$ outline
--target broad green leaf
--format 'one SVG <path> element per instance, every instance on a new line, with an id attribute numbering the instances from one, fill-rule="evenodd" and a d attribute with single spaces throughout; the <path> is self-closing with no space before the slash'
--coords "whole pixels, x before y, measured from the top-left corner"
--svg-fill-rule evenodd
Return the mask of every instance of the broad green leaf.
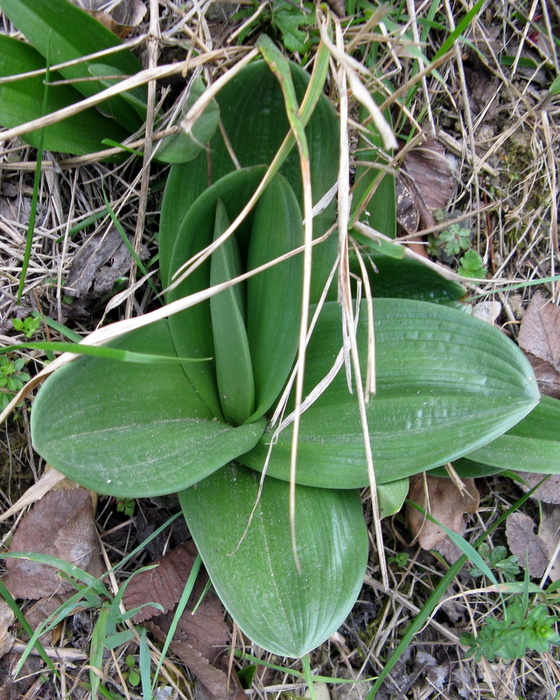
<path id="1" fill-rule="evenodd" d="M 211 320 L 215 354 L 216 376 L 221 405 L 226 422 L 236 425 L 242 424 L 254 411 L 255 393 L 254 379 L 246 325 L 246 309 L 245 286 L 238 284 L 224 290 L 210 299 Z M 210 285 L 214 286 L 233 279 L 243 273 L 237 241 L 233 234 L 211 256 Z M 218 238 L 231 224 L 223 203 L 219 199 L 216 206 L 214 239 Z"/>
<path id="2" fill-rule="evenodd" d="M 289 130 L 281 88 L 276 78 L 262 60 L 246 67 L 219 92 L 215 100 L 219 103 L 221 123 L 241 167 L 270 164 Z M 190 163 L 173 166 L 168 177 L 162 207 L 161 223 L 160 262 L 163 284 L 168 285 L 173 268 L 170 263 L 175 237 L 187 212 L 193 203 L 210 185 L 236 168 L 219 130 L 210 141 L 208 153 L 203 152 Z M 336 183 L 338 170 L 338 118 L 328 99 L 322 95 L 306 127 L 307 140 L 309 145 L 314 204 Z M 331 236 L 329 240 L 314 249 L 315 272 L 314 281 L 314 298 L 317 299 L 327 274 L 335 259 L 337 244 L 336 236 Z M 301 205 L 301 176 L 297 152 L 292 150 L 281 170 L 294 191 Z M 314 219 L 314 237 L 322 234 L 335 222 L 334 203 L 332 203 Z M 295 64 L 291 64 L 292 76 L 297 97 L 301 100 L 309 81 L 309 75 Z"/>
<path id="3" fill-rule="evenodd" d="M 123 363 L 97 358 L 81 358 L 58 370 L 48 378 L 38 393 L 33 406 L 31 424 L 34 447 L 41 456 L 71 479 L 95 491 L 122 497 L 142 497 L 175 492 L 195 483 L 254 445 L 264 430 L 264 421 L 239 428 L 233 428 L 215 420 L 193 389 L 181 366 L 173 364 L 154 364 L 150 372 L 144 364 Z M 127 350 L 172 356 L 176 354 L 166 320 L 129 333 L 111 345 Z"/>
<path id="4" fill-rule="evenodd" d="M 47 90 L 46 113 L 50 113 L 78 102 L 83 97 L 69 85 L 44 85 L 44 76 L 39 75 L 17 81 L 0 84 L 0 124 L 7 128 L 15 127 L 28 121 L 45 116 L 43 111 L 45 91 Z M 127 132 L 115 122 L 105 117 L 95 109 L 89 109 L 79 114 L 45 128 L 43 146 L 49 150 L 80 155 L 104 149 L 102 141 L 107 138 L 119 142 L 127 136 Z M 32 46 L 0 34 L 0 76 L 5 77 L 45 68 L 45 60 Z M 40 140 L 40 131 L 36 131 L 23 135 L 23 140 L 38 148 Z M 61 80 L 61 75 L 53 72 L 50 76 L 50 83 Z"/>
<path id="5" fill-rule="evenodd" d="M 532 369 L 521 351 L 503 334 L 481 321 L 449 307 L 405 299 L 377 299 L 374 304 L 375 325 L 377 393 L 369 402 L 367 412 L 373 457 L 378 483 L 386 483 L 457 459 L 497 438 L 522 419 L 538 402 L 539 394 Z M 354 488 L 368 484 L 362 434 L 356 398 L 348 392 L 343 368 L 328 388 L 301 417 L 297 479 L 298 483 L 335 488 Z M 323 310 L 308 350 L 305 392 L 309 393 L 329 372 L 342 345 L 340 313 L 337 303 L 328 303 Z M 280 435 L 274 447 L 267 474 L 288 480 L 292 431 L 289 426 Z M 267 454 L 272 435 L 267 431 L 256 448 L 240 459 L 248 466 L 261 469 Z M 363 360 L 365 356 L 366 327 L 363 321 L 357 338 Z M 366 319 L 366 309 L 362 308 L 362 319 Z"/>
<path id="6" fill-rule="evenodd" d="M 525 471 L 546 474 L 560 474 L 560 401 L 543 395 L 539 404 L 524 418 L 512 428 L 492 442 L 466 456 L 466 458 L 455 463 L 458 469 L 467 469 L 473 462 L 488 465 L 495 471 L 506 470 Z"/>
<path id="7" fill-rule="evenodd" d="M 166 137 L 156 147 L 154 156 L 158 161 L 168 163 L 184 163 L 193 160 L 210 140 L 215 132 L 219 122 L 220 113 L 218 103 L 213 99 L 193 125 L 191 133 L 187 133 L 183 131 L 176 135 Z M 201 78 L 197 78 L 191 85 L 187 98 L 176 123 L 179 123 L 198 99 L 204 93 L 205 87 Z"/>
<path id="8" fill-rule="evenodd" d="M 438 273 L 413 259 L 405 258 L 400 260 L 371 252 L 373 246 L 364 246 L 362 250 L 363 258 L 373 293 L 374 297 L 393 298 L 405 298 L 441 304 L 455 305 L 468 311 L 468 307 L 458 303 L 467 294 L 466 289 L 457 282 L 445 279 Z M 358 262 L 354 259 L 351 263 L 351 269 L 360 278 L 361 272 Z"/>
<path id="9" fill-rule="evenodd" d="M 91 16 L 67 0 L 0 0 L 0 7 L 17 28 L 23 33 L 34 47 L 53 65 L 81 58 L 90 54 L 121 45 L 120 41 L 112 32 Z M 120 95 L 104 102 L 100 108 L 108 117 L 113 118 L 129 131 L 134 131 L 141 127 L 145 117 L 145 106 L 138 110 Z M 68 80 L 73 81 L 77 91 L 87 97 L 97 93 L 105 87 L 100 81 L 91 79 L 92 75 L 89 66 L 96 63 L 96 59 L 80 62 L 62 69 L 60 73 Z M 101 62 L 109 65 L 115 74 L 133 75 L 142 70 L 141 64 L 128 49 L 103 56 Z M 146 105 L 145 89 L 138 88 L 133 91 L 137 104 Z"/>
<path id="10" fill-rule="evenodd" d="M 180 499 L 185 518 L 216 591 L 239 627 L 254 643 L 275 654 L 291 657 L 300 657 L 329 638 L 344 621 L 360 591 L 367 564 L 368 540 L 358 491 L 340 491 L 299 487 L 296 492 L 296 524 L 297 554 L 301 568 L 297 569 L 291 545 L 289 517 L 289 485 L 268 477 L 251 521 L 251 513 L 258 497 L 259 475 L 242 467 L 229 465 L 192 488 L 182 492 Z"/>
<path id="11" fill-rule="evenodd" d="M 174 247 L 170 270 L 176 271 L 195 254 L 207 247 L 213 240 L 216 204 L 218 200 L 222 201 L 231 221 L 236 217 L 255 190 L 264 173 L 264 167 L 234 171 L 217 182 L 203 193 L 191 207 L 178 232 L 173 232 Z M 214 357 L 215 353 L 210 308 L 210 301 L 205 301 L 170 317 L 169 323 L 178 356 L 193 358 Z M 215 361 L 207 363 L 187 364 L 184 368 L 195 389 L 212 412 L 220 420 L 224 420 L 216 382 Z M 210 286 L 210 264 L 208 260 L 188 276 L 185 281 L 167 294 L 167 301 L 170 302 L 196 292 L 206 289 Z M 159 244 L 163 245 L 170 231 L 162 230 Z M 250 216 L 244 227 L 249 228 L 252 220 Z"/>
<path id="12" fill-rule="evenodd" d="M 290 372 L 297 351 L 302 291 L 302 255 L 297 255 L 249 279 L 247 283 L 247 330 L 253 363 L 256 391 L 256 411 L 252 419 L 262 416 L 276 400 Z M 251 270 L 303 244 L 302 215 L 293 190 L 282 176 L 276 175 L 258 202 L 254 215 L 249 246 L 247 268 Z"/>

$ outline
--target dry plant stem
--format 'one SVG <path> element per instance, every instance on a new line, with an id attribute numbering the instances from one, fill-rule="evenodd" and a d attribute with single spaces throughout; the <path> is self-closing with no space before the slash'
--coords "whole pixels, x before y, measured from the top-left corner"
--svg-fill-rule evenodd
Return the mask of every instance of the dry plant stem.
<path id="1" fill-rule="evenodd" d="M 156 94 L 156 82 L 153 80 L 148 83 L 147 109 L 145 127 L 145 141 L 137 217 L 133 247 L 136 254 L 139 255 L 144 231 L 149 189 L 150 169 L 152 150 L 152 141 L 154 121 Z M 157 67 L 157 63 L 159 52 L 159 7 L 158 0 L 150 0 L 150 28 L 147 40 L 149 67 L 150 71 Z M 134 286 L 136 281 L 137 267 L 136 259 L 133 255 L 129 276 L 129 288 Z M 134 298 L 131 294 L 126 300 L 125 317 L 129 319 L 132 315 Z"/>
<path id="2" fill-rule="evenodd" d="M 416 44 L 421 50 L 421 43 L 416 14 L 416 5 L 414 0 L 406 0 L 407 9 L 410 19 L 412 34 Z M 436 131 L 436 128 L 431 107 L 431 102 L 425 75 L 422 75 L 421 80 L 425 106 L 427 110 L 428 118 L 430 123 L 431 133 L 435 135 Z M 417 58 L 418 71 L 422 72 L 422 62 L 420 58 Z"/>
<path id="3" fill-rule="evenodd" d="M 338 205 L 339 253 L 340 264 L 339 271 L 339 294 L 342 310 L 343 337 L 349 348 L 362 429 L 372 506 L 372 512 L 376 544 L 383 583 L 388 590 L 389 584 L 377 493 L 377 488 L 366 408 L 366 402 L 361 373 L 356 334 L 357 326 L 354 316 L 352 293 L 350 283 L 349 254 L 349 238 L 348 225 L 350 217 L 350 195 L 349 174 L 350 170 L 349 155 L 350 151 L 348 135 L 348 96 L 346 74 L 343 65 L 339 64 L 335 74 L 340 103 L 340 135 Z M 335 18 L 336 43 L 338 50 L 343 54 L 344 46 L 340 22 Z M 368 374 L 375 374 L 375 369 L 368 366 Z"/>

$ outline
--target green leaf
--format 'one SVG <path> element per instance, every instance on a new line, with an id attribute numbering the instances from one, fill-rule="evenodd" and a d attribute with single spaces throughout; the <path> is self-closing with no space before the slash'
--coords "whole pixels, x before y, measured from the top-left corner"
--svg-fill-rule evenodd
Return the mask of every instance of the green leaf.
<path id="1" fill-rule="evenodd" d="M 234 152 L 242 167 L 270 164 L 290 129 L 286 114 L 282 92 L 278 81 L 263 61 L 257 61 L 246 67 L 219 92 L 215 100 L 219 103 L 221 123 L 231 146 L 229 151 L 220 131 L 216 132 L 209 145 L 208 153 L 202 152 L 191 163 L 172 166 L 168 177 L 162 207 L 161 222 L 160 261 L 163 284 L 168 286 L 173 268 L 171 262 L 175 237 L 187 212 L 195 201 L 210 185 L 235 169 L 230 153 Z M 338 121 L 335 111 L 327 98 L 322 94 L 305 129 L 309 146 L 314 203 L 318 202 L 336 182 L 338 171 Z M 331 236 L 326 242 L 314 248 L 315 273 L 313 280 L 314 300 L 318 298 L 327 275 L 336 257 L 337 245 L 336 236 Z M 301 206 L 301 175 L 297 152 L 293 149 L 282 166 L 281 172 L 291 185 Z M 314 237 L 322 234 L 335 222 L 334 201 L 314 219 Z M 309 75 L 293 62 L 290 66 L 297 99 L 301 99 L 309 83 Z"/>
<path id="2" fill-rule="evenodd" d="M 210 299 L 211 320 L 215 354 L 216 376 L 221 406 L 226 422 L 236 425 L 242 424 L 253 413 L 255 401 L 255 392 L 254 379 L 246 325 L 246 310 L 245 287 L 239 284 L 224 290 Z M 239 250 L 235 235 L 231 235 L 211 256 L 210 285 L 214 286 L 239 276 L 242 272 Z M 219 199 L 216 207 L 214 241 L 229 227 L 230 223 L 224 204 Z"/>
<path id="3" fill-rule="evenodd" d="M 459 283 L 446 279 L 434 270 L 415 260 L 407 258 L 398 259 L 370 252 L 374 246 L 363 246 L 363 259 L 375 297 L 413 299 L 435 303 L 454 305 L 467 311 L 468 307 L 458 303 L 466 294 L 466 289 Z M 351 269 L 360 278 L 361 272 L 357 260 L 352 260 Z"/>
<path id="4" fill-rule="evenodd" d="M 67 0 L 0 0 L 0 7 L 17 28 L 23 33 L 34 47 L 53 65 L 77 59 L 107 49 L 122 45 L 119 39 L 108 29 L 88 14 Z M 142 105 L 142 109 L 133 107 L 123 96 L 117 96 L 105 101 L 100 109 L 109 117 L 113 118 L 129 131 L 134 131 L 141 127 L 145 118 L 146 91 L 143 87 L 132 91 L 136 99 L 135 105 Z M 95 64 L 96 60 L 86 60 L 59 70 L 65 79 L 73 81 L 77 91 L 87 97 L 97 93 L 105 87 L 101 81 L 91 79 L 90 65 Z M 103 56 L 101 62 L 110 66 L 113 74 L 133 75 L 142 70 L 141 64 L 131 52 L 126 49 Z"/>
<path id="5" fill-rule="evenodd" d="M 178 232 L 162 229 L 160 245 L 169 245 L 168 235 L 175 243 L 170 261 L 170 268 L 173 272 L 178 269 L 194 255 L 208 246 L 213 241 L 216 205 L 218 200 L 222 201 L 230 220 L 235 219 L 257 187 L 265 172 L 264 167 L 235 171 L 224 177 L 206 190 L 190 208 Z M 210 306 L 210 301 L 205 301 L 170 317 L 169 324 L 178 355 L 185 357 L 215 357 L 215 353 Z M 223 420 L 222 408 L 216 381 L 215 361 L 208 363 L 186 364 L 184 369 L 194 387 L 211 411 L 219 420 Z M 167 301 L 170 302 L 196 292 L 206 289 L 210 286 L 210 262 L 206 261 L 196 269 L 179 285 L 167 294 Z M 249 228 L 252 222 L 249 216 L 243 228 Z"/>
<path id="6" fill-rule="evenodd" d="M 195 158 L 212 137 L 219 123 L 220 112 L 217 101 L 213 99 L 194 124 L 189 134 L 182 130 L 179 134 L 165 137 L 156 148 L 154 156 L 158 161 L 168 163 L 182 163 L 190 161 Z M 178 123 L 182 120 L 199 97 L 204 93 L 205 87 L 201 78 L 197 78 L 191 85 L 187 98 L 176 122 Z"/>
<path id="7" fill-rule="evenodd" d="M 320 644 L 333 634 L 344 621 L 360 591 L 367 563 L 368 540 L 358 491 L 338 491 L 300 487 L 296 490 L 296 522 L 297 554 L 301 569 L 297 569 L 291 546 L 289 515 L 289 485 L 267 477 L 262 495 L 250 523 L 251 513 L 258 494 L 259 476 L 247 469 L 230 465 L 179 495 L 186 520 L 216 591 L 238 625 L 252 641 L 268 651 L 282 656 L 300 657 Z"/>
<path id="8" fill-rule="evenodd" d="M 151 372 L 142 364 L 123 363 L 97 358 L 80 358 L 58 370 L 45 381 L 34 402 L 31 420 L 33 444 L 39 454 L 68 477 L 93 490 L 121 497 L 141 497 L 174 492 L 195 483 L 254 445 L 264 430 L 264 421 L 239 428 L 233 428 L 215 420 L 193 389 L 181 366 L 174 364 L 154 364 Z M 133 332 L 114 342 L 112 346 L 133 351 L 176 356 L 167 321 L 161 321 Z"/>
<path id="9" fill-rule="evenodd" d="M 46 88 L 43 75 L 32 77 L 0 84 L 0 124 L 7 128 L 14 127 L 76 103 L 83 97 L 69 85 L 50 85 Z M 118 142 L 122 140 L 128 135 L 116 122 L 105 117 L 95 109 L 90 109 L 44 129 L 43 147 L 49 150 L 80 155 L 100 150 L 104 147 L 102 142 L 106 137 Z M 45 68 L 45 60 L 32 46 L 0 34 L 0 76 L 4 77 Z M 39 147 L 40 141 L 40 130 L 25 134 L 22 138 L 32 146 Z M 57 73 L 51 73 L 50 82 L 56 82 L 63 77 Z M 47 89 L 46 112 L 43 111 L 45 90 Z"/>
<path id="10" fill-rule="evenodd" d="M 399 511 L 403 505 L 407 497 L 409 489 L 409 479 L 405 478 L 383 484 L 379 484 L 377 488 L 377 493 L 379 504 L 379 513 L 381 518 L 390 517 Z"/>
<path id="11" fill-rule="evenodd" d="M 530 413 L 507 432 L 485 446 L 470 453 L 464 458 L 454 464 L 460 470 L 467 469 L 476 463 L 491 467 L 491 474 L 497 470 L 507 470 L 524 471 L 545 474 L 560 474 L 560 401 L 543 395 L 540 402 Z"/>
<path id="12" fill-rule="evenodd" d="M 386 483 L 454 460 L 493 440 L 521 420 L 537 403 L 539 395 L 534 374 L 524 355 L 507 337 L 487 324 L 450 307 L 403 299 L 377 299 L 374 304 L 375 325 L 377 393 L 368 403 L 367 414 L 377 483 Z M 297 479 L 299 483 L 334 488 L 355 488 L 368 484 L 362 433 L 356 398 L 349 393 L 342 368 L 329 387 L 301 416 Z M 340 311 L 336 303 L 327 303 L 324 308 L 308 349 L 305 394 L 309 393 L 329 372 L 342 345 Z M 292 430 L 289 426 L 281 432 L 273 450 L 267 474 L 288 480 Z M 269 429 L 255 449 L 240 458 L 248 466 L 261 470 L 272 436 Z M 365 356 L 366 328 L 363 320 L 357 336 L 363 360 Z M 362 304 L 361 318 L 366 319 L 366 310 Z"/>
<path id="13" fill-rule="evenodd" d="M 254 369 L 256 392 L 256 409 L 251 419 L 255 419 L 265 414 L 277 398 L 290 372 L 297 352 L 302 291 L 302 255 L 297 255 L 249 279 L 247 283 L 247 329 Z M 256 207 L 251 232 L 248 255 L 247 268 L 251 270 L 303 244 L 302 215 L 293 190 L 282 176 L 277 175 L 266 189 Z"/>

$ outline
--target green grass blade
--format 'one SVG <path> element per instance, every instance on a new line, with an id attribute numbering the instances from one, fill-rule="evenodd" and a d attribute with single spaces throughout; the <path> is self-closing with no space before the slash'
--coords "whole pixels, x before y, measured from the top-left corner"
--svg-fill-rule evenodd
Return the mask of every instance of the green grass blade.
<path id="1" fill-rule="evenodd" d="M 26 342 L 11 346 L 0 348 L 0 354 L 6 353 L 28 348 L 54 352 L 66 352 L 78 355 L 85 355 L 119 361 L 146 364 L 154 364 L 202 362 L 207 361 L 211 358 L 183 358 L 139 352 L 137 352 L 102 346 L 91 346 L 75 343 L 60 342 L 56 341 L 50 342 L 36 341 L 38 342 Z"/>
<path id="2" fill-rule="evenodd" d="M 4 599 L 14 614 L 31 641 L 34 636 L 34 632 L 23 613 L 1 579 L 0 580 L 0 594 Z M 35 648 L 37 652 L 46 665 L 57 678 L 59 677 L 58 672 L 45 650 L 39 639 L 35 638 L 32 645 L 29 650 Z"/>
<path id="3" fill-rule="evenodd" d="M 27 236 L 19 282 L 16 298 L 19 304 L 25 287 L 25 282 L 31 254 L 37 211 L 38 197 L 41 178 L 42 162 L 43 158 L 44 128 L 39 131 L 39 140 L 34 178 L 34 182 L 31 202 Z M 45 80 L 43 94 L 42 115 L 46 113 L 48 100 L 50 67 L 47 60 Z"/>
<path id="4" fill-rule="evenodd" d="M 450 50 L 468 27 L 476 16 L 482 9 L 485 0 L 478 0 L 468 13 L 461 19 L 453 31 L 449 35 L 436 53 L 432 62 L 436 61 Z"/>

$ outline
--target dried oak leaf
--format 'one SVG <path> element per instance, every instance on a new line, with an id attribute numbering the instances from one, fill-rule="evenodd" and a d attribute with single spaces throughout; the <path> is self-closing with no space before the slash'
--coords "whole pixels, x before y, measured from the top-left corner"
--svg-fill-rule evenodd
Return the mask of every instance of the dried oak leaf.
<path id="1" fill-rule="evenodd" d="M 206 698 L 225 700 L 246 697 L 236 676 L 227 672 L 227 664 L 222 655 L 223 649 L 229 642 L 229 631 L 224 618 L 224 609 L 218 597 L 211 591 L 205 591 L 207 576 L 201 573 L 198 577 L 189 601 L 176 629 L 170 648 L 185 664 L 206 690 Z M 134 622 L 146 621 L 146 627 L 161 641 L 165 640 L 173 618 L 172 610 L 179 601 L 196 556 L 196 548 L 192 542 L 187 542 L 157 560 L 157 568 L 137 574 L 128 584 L 123 601 L 128 610 L 152 602 L 161 604 L 166 612 L 162 615 L 152 606 L 146 606 L 133 617 Z M 197 604 L 196 613 L 191 612 Z"/>
<path id="2" fill-rule="evenodd" d="M 462 532 L 464 528 L 464 514 L 477 512 L 480 496 L 473 479 L 463 479 L 464 491 L 460 491 L 450 478 L 419 474 L 410 478 L 410 485 L 408 499 L 416 503 L 433 516 L 436 520 L 455 532 Z M 405 516 L 407 525 L 412 534 L 422 548 L 427 550 L 435 548 L 446 536 L 445 532 L 437 525 L 424 517 L 421 513 L 408 503 L 405 508 Z"/>
<path id="3" fill-rule="evenodd" d="M 535 523 L 530 517 L 522 513 L 515 512 L 508 516 L 506 523 L 506 536 L 511 553 L 517 556 L 520 564 L 523 568 L 527 568 L 531 577 L 538 578 L 542 576 L 548 564 L 549 557 L 546 545 L 540 536 L 535 533 Z"/>
<path id="4" fill-rule="evenodd" d="M 428 138 L 422 144 L 411 149 L 404 155 L 396 184 L 397 192 L 397 219 L 400 226 L 408 233 L 414 233 L 421 227 L 427 228 L 434 225 L 433 211 L 446 208 L 453 191 L 454 185 L 452 170 L 450 164 L 445 155 L 444 149 L 434 138 Z"/>
<path id="5" fill-rule="evenodd" d="M 103 572 L 94 517 L 94 497 L 90 491 L 66 480 L 60 483 L 62 487 L 45 494 L 22 519 L 15 532 L 10 548 L 11 552 L 28 552 L 52 555 L 75 565 L 96 577 L 101 576 Z M 6 573 L 2 580 L 15 598 L 36 599 L 73 590 L 71 584 L 63 581 L 54 567 L 30 560 L 6 559 Z"/>
<path id="6" fill-rule="evenodd" d="M 549 562 L 554 557 L 553 563 L 549 573 L 550 580 L 555 581 L 560 580 L 560 555 L 556 554 L 557 549 L 560 538 L 560 506 L 545 503 L 542 507 L 542 518 L 539 526 L 538 533 L 545 545 L 548 554 Z"/>

